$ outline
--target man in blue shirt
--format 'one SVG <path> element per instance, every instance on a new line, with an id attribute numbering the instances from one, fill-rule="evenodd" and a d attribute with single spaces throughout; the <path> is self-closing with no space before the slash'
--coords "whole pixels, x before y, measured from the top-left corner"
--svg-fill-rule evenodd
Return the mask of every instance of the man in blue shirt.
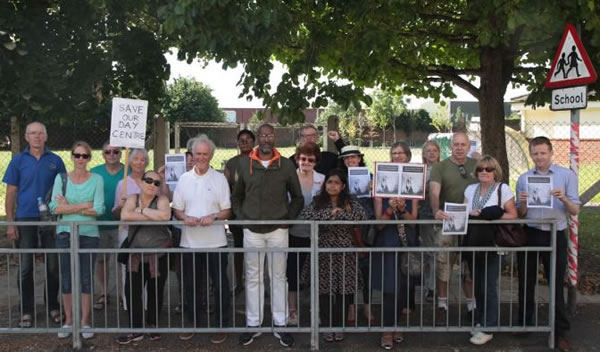
<path id="1" fill-rule="evenodd" d="M 518 213 L 521 218 L 530 219 L 550 219 L 557 220 L 556 247 L 556 269 L 554 275 L 556 283 L 555 295 L 556 299 L 555 310 L 556 346 L 561 352 L 569 349 L 565 335 L 570 327 L 564 296 L 564 277 L 567 264 L 567 242 L 566 233 L 568 216 L 577 214 L 580 209 L 580 204 L 577 179 L 575 174 L 570 170 L 552 163 L 553 150 L 550 140 L 545 137 L 536 137 L 529 142 L 530 155 L 535 164 L 535 168 L 526 172 L 519 177 L 516 188 Z M 520 324 L 535 325 L 536 321 L 535 312 L 535 287 L 537 280 L 538 265 L 537 260 L 538 256 L 543 262 L 546 275 L 549 281 L 550 265 L 550 252 L 518 252 L 519 281 L 519 316 Z M 527 208 L 527 177 L 532 175 L 552 176 L 553 183 L 551 193 L 553 199 L 552 208 Z M 546 224 L 526 224 L 525 229 L 528 238 L 526 246 L 551 246 L 551 226 Z M 525 322 L 521 321 L 525 316 Z"/>
<path id="2" fill-rule="evenodd" d="M 37 198 L 45 199 L 47 193 L 52 187 L 57 174 L 66 172 L 64 164 L 59 156 L 49 151 L 45 146 L 47 139 L 47 134 L 45 126 L 37 121 L 26 126 L 25 137 L 28 145 L 23 152 L 13 157 L 6 171 L 3 180 L 7 185 L 5 205 L 7 221 L 40 221 Z M 33 257 L 31 253 L 21 254 L 20 263 L 19 289 L 21 296 L 21 320 L 18 325 L 25 328 L 32 326 L 34 309 Z M 40 243 L 42 248 L 55 248 L 55 240 L 54 231 L 44 231 L 36 226 L 8 226 L 7 233 L 8 239 L 16 242 L 16 247 L 22 249 L 38 248 Z M 61 322 L 60 308 L 57 297 L 59 280 L 57 254 L 47 254 L 46 261 L 47 308 L 51 318 L 56 324 Z"/>

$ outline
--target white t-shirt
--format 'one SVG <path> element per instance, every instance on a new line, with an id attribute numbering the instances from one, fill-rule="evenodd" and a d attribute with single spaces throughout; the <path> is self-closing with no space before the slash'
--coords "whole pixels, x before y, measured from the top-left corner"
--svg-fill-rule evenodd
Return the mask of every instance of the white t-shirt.
<path id="1" fill-rule="evenodd" d="M 198 175 L 193 169 L 181 175 L 173 197 L 172 208 L 183 211 L 187 216 L 200 217 L 216 213 L 223 210 L 231 208 L 229 186 L 224 175 L 211 168 L 203 175 Z M 181 238 L 180 246 L 186 248 L 216 248 L 226 246 L 227 243 L 224 225 L 212 225 L 210 226 L 184 226 Z"/>
<path id="2" fill-rule="evenodd" d="M 470 184 L 465 190 L 464 195 L 467 200 L 469 214 L 472 211 L 473 199 L 474 198 L 476 189 L 478 184 Z M 504 206 L 507 201 L 514 198 L 514 194 L 513 193 L 507 184 L 502 183 L 501 196 L 501 208 L 504 209 Z M 498 205 L 498 184 L 494 189 L 494 190 L 484 207 Z"/>

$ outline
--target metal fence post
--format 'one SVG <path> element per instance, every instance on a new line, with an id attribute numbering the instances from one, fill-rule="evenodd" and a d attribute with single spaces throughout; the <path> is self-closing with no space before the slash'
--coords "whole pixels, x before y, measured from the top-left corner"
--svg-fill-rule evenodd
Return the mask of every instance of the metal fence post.
<path id="1" fill-rule="evenodd" d="M 313 220 L 310 225 L 311 227 L 311 249 L 310 253 L 311 257 L 311 283 L 310 287 L 311 303 L 311 350 L 319 350 L 319 294 L 318 296 L 319 288 L 318 263 L 318 224 Z"/>
<path id="2" fill-rule="evenodd" d="M 78 226 L 75 222 L 71 222 L 70 251 L 71 283 L 72 305 L 73 323 L 72 327 L 73 349 L 77 350 L 81 349 L 82 345 L 80 332 L 81 308 L 81 293 L 79 250 L 79 241 Z"/>
<path id="3" fill-rule="evenodd" d="M 550 329 L 549 344 L 549 348 L 554 349 L 555 341 L 555 320 L 556 298 L 555 291 L 556 293 L 556 280 L 559 279 L 563 280 L 563 278 L 558 278 L 556 274 L 557 241 L 557 221 L 553 221 L 551 225 L 551 246 L 552 248 L 550 260 L 550 265 L 549 286 L 549 319 Z"/>

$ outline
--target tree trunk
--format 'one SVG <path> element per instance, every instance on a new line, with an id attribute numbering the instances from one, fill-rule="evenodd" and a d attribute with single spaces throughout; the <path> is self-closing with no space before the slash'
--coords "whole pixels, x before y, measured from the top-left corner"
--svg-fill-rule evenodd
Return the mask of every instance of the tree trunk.
<path id="1" fill-rule="evenodd" d="M 482 48 L 480 56 L 481 72 L 480 96 L 479 96 L 481 132 L 482 150 L 483 154 L 489 154 L 498 160 L 502 168 L 503 174 L 503 181 L 508 183 L 509 177 L 509 168 L 507 156 L 505 132 L 504 102 L 503 101 L 506 90 L 507 84 L 504 78 L 504 74 L 503 70 L 510 70 L 510 67 L 505 67 L 503 59 L 503 48 Z"/>

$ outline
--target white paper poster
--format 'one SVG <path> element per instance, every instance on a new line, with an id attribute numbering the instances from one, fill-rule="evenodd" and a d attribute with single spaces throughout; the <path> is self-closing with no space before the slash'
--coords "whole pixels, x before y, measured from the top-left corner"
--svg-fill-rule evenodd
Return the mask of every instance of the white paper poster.
<path id="1" fill-rule="evenodd" d="M 553 206 L 552 186 L 553 184 L 552 176 L 548 175 L 544 176 L 540 175 L 528 175 L 526 179 L 527 183 L 527 208 L 552 208 Z"/>
<path id="2" fill-rule="evenodd" d="M 110 145 L 116 147 L 145 148 L 146 127 L 148 106 L 148 101 L 144 100 L 127 99 L 123 98 L 113 98 L 112 103 L 111 125 L 110 132 Z"/>
<path id="3" fill-rule="evenodd" d="M 451 219 L 443 219 L 442 235 L 463 235 L 467 233 L 468 221 L 467 204 L 453 203 L 445 203 L 444 207 L 444 211 Z"/>
<path id="4" fill-rule="evenodd" d="M 348 167 L 348 178 L 349 190 L 350 194 L 354 195 L 359 198 L 370 197 L 371 193 L 370 186 L 369 188 L 371 179 L 368 167 Z"/>
<path id="5" fill-rule="evenodd" d="M 186 159 L 185 154 L 181 153 L 179 154 L 165 154 L 165 178 L 168 185 L 176 185 L 181 175 L 186 172 Z"/>
<path id="6" fill-rule="evenodd" d="M 425 164 L 407 163 L 377 162 L 375 166 L 375 197 L 397 197 L 417 199 L 425 199 L 425 187 L 427 168 Z"/>

